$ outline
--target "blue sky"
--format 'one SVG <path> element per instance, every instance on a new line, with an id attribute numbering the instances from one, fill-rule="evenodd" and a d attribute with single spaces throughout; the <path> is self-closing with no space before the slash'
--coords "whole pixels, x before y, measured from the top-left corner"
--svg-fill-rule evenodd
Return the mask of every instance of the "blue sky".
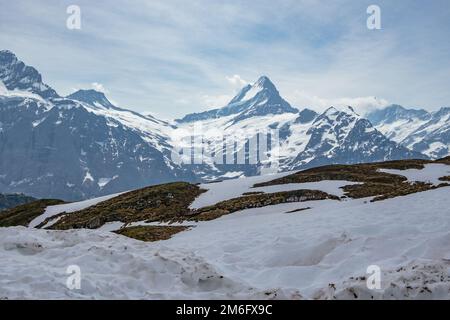
<path id="1" fill-rule="evenodd" d="M 43 75 L 45 81 L 61 94 L 66 95 L 79 88 L 95 87 L 106 91 L 108 97 L 120 106 L 143 112 L 151 112 L 164 118 L 171 118 L 224 105 L 244 83 L 254 81 L 261 75 L 269 76 L 285 98 L 295 106 L 322 109 L 332 104 L 352 104 L 359 108 L 394 103 L 433 110 L 443 106 L 450 106 L 450 2 L 446 0 L 433 0 L 426 2 L 418 0 L 375 1 L 355 0 L 325 1 L 306 0 L 266 1 L 220 1 L 216 0 L 188 1 L 133 1 L 129 0 L 101 1 L 0 0 L 0 49 L 10 49 L 28 64 L 35 66 Z M 366 28 L 367 8 L 371 3 L 381 7 L 382 30 L 370 30 Z M 67 6 L 73 4 L 81 6 L 81 30 L 66 29 Z"/>

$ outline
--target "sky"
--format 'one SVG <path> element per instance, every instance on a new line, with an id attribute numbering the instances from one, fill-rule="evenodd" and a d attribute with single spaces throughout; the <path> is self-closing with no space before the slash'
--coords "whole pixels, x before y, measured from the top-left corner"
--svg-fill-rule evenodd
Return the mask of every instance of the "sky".
<path id="1" fill-rule="evenodd" d="M 450 0 L 404 0 L 388 1 L 344 0 L 328 1 L 306 0 L 253 1 L 179 0 L 54 1 L 48 0 L 0 0 L 0 49 L 12 50 L 22 61 L 40 70 L 45 82 L 63 96 L 81 88 L 94 88 L 103 92 L 118 106 L 141 112 L 148 112 L 162 118 L 171 119 L 225 105 L 243 85 L 256 81 L 259 76 L 266 75 L 274 82 L 283 97 L 295 107 L 322 110 L 331 105 L 350 104 L 361 110 L 396 103 L 409 107 L 417 107 L 433 110 L 450 105 Z M 68 5 L 78 5 L 81 11 L 81 29 L 68 29 L 65 24 L 70 15 L 66 12 Z M 381 30 L 367 29 L 368 6 L 374 4 L 380 7 Z"/>

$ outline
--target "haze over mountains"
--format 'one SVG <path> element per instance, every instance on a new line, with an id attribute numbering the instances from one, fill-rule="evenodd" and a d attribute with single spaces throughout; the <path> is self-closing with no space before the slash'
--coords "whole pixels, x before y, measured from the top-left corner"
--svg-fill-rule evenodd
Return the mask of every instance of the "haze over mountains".
<path id="1" fill-rule="evenodd" d="M 62 97 L 43 81 L 39 71 L 21 62 L 11 51 L 0 51 L 0 193 L 22 192 L 30 196 L 76 200 L 114 193 L 158 183 L 183 180 L 193 182 L 259 174 L 263 164 L 218 164 L 207 162 L 194 165 L 176 163 L 171 156 L 177 142 L 174 138 L 178 130 L 201 124 L 206 135 L 214 129 L 231 136 L 244 130 L 256 133 L 270 129 L 279 131 L 279 170 L 293 170 L 334 163 L 352 163 L 414 158 L 438 158 L 450 154 L 450 107 L 432 113 L 422 110 L 408 110 L 396 105 L 372 112 L 365 119 L 350 107 L 343 110 L 332 107 L 320 114 L 310 109 L 297 109 L 283 99 L 270 79 L 263 76 L 253 84 L 246 86 L 223 108 L 188 115 L 172 123 L 114 106 L 103 93 L 92 90 L 80 90 L 66 97 Z"/>

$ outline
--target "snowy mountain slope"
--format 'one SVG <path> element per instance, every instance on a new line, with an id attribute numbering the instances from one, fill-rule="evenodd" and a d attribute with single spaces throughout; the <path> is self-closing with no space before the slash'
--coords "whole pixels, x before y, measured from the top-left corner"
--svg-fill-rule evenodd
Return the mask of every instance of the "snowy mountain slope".
<path id="1" fill-rule="evenodd" d="M 383 109 L 377 110 L 367 115 L 367 117 L 374 125 L 378 130 L 394 141 L 403 145 L 410 149 L 427 155 L 432 158 L 440 158 L 450 154 L 450 108 L 443 108 L 434 112 L 428 112 L 424 110 L 406 109 L 397 105 L 393 105 Z"/>
<path id="2" fill-rule="evenodd" d="M 210 221 L 197 223 L 195 227 L 176 235 L 169 240 L 150 243 L 140 242 L 107 232 L 90 230 L 51 231 L 28 228 L 0 228 L 0 253 L 2 257 L 0 287 L 0 297 L 12 299 L 23 298 L 58 298 L 85 299 L 89 298 L 158 299 L 188 298 L 193 299 L 232 298 L 289 299 L 372 299 L 449 299 L 450 285 L 450 219 L 448 215 L 449 200 L 448 187 L 373 203 L 365 199 L 341 201 L 328 200 L 285 204 L 244 210 Z M 81 290 L 69 290 L 65 285 L 67 277 L 66 268 L 70 265 L 80 265 L 82 275 Z M 381 269 L 381 289 L 371 290 L 366 286 L 367 268 L 374 265 Z M 305 211 L 286 213 L 301 207 L 310 207 Z"/>
<path id="3" fill-rule="evenodd" d="M 420 153 L 412 151 L 385 137 L 382 133 L 375 129 L 369 121 L 355 113 L 351 107 L 341 110 L 331 107 L 320 115 L 311 110 L 305 109 L 297 113 L 286 113 L 265 115 L 248 117 L 241 117 L 245 112 L 240 109 L 240 113 L 223 116 L 217 116 L 192 122 L 183 122 L 179 124 L 179 129 L 188 131 L 197 128 L 205 140 L 216 142 L 205 146 L 206 154 L 211 154 L 218 151 L 221 146 L 223 135 L 234 138 L 240 146 L 235 151 L 244 150 L 245 138 L 254 137 L 259 133 L 270 134 L 276 129 L 279 134 L 279 144 L 274 157 L 279 163 L 280 170 L 285 171 L 301 169 L 328 164 L 341 163 L 345 164 L 414 158 L 427 158 Z M 234 172 L 236 176 L 253 175 L 258 173 L 261 167 L 257 165 L 250 165 L 240 166 L 235 162 L 227 165 L 216 165 L 210 163 L 210 170 L 202 166 L 197 174 L 209 179 L 226 178 L 228 172 Z M 240 100 L 241 93 L 233 100 Z"/>
<path id="4" fill-rule="evenodd" d="M 340 111 L 331 107 L 318 117 L 314 121 L 306 134 L 310 137 L 304 150 L 295 157 L 289 164 L 292 169 L 302 168 L 306 165 L 309 167 L 333 163 L 340 163 L 344 164 L 381 161 L 410 158 L 425 158 L 422 154 L 415 152 L 409 150 L 388 139 L 376 129 L 372 125 L 368 120 L 361 117 L 350 108 L 346 112 Z"/>
<path id="5" fill-rule="evenodd" d="M 122 125 L 136 132 L 154 147 L 162 151 L 165 149 L 168 154 L 171 148 L 169 139 L 172 135 L 172 132 L 175 128 L 167 122 L 149 115 L 145 116 L 135 112 L 117 107 L 112 104 L 103 93 L 92 90 L 79 90 L 66 98 L 79 101 L 86 110 L 95 114 L 106 118 L 110 126 Z"/>
<path id="6" fill-rule="evenodd" d="M 422 125 L 401 142 L 412 149 L 428 155 L 433 158 L 438 158 L 446 156 L 450 154 L 450 108 L 441 108 L 440 110 L 431 114 L 431 119 L 426 123 Z"/>
<path id="7" fill-rule="evenodd" d="M 1 51 L 2 71 L 0 81 L 10 84 L 2 87 L 0 93 L 0 191 L 5 192 L 21 192 L 38 197 L 78 200 L 146 186 L 150 184 L 184 179 L 195 180 L 188 169 L 182 168 L 171 161 L 171 148 L 169 135 L 173 127 L 164 121 L 113 106 L 103 94 L 92 90 L 78 92 L 65 98 L 52 94 L 48 86 L 40 85 L 41 77 L 35 69 L 27 67 L 9 52 Z M 21 76 L 25 77 L 18 89 L 15 84 Z"/>

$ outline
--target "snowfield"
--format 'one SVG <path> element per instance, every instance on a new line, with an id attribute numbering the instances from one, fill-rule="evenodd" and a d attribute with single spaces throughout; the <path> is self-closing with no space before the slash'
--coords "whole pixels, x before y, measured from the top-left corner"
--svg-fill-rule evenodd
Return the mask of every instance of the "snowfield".
<path id="1" fill-rule="evenodd" d="M 170 299 L 174 298 L 209 299 L 311 299 L 316 298 L 363 299 L 450 299 L 450 187 L 445 187 L 434 190 L 372 203 L 366 199 L 338 201 L 330 200 L 283 204 L 238 212 L 211 221 L 199 223 L 191 229 L 177 234 L 169 240 L 150 243 L 141 242 L 104 231 L 94 230 L 52 231 L 29 228 L 0 228 L 0 298 L 46 298 L 101 299 L 114 298 L 137 299 Z M 78 265 L 81 269 L 81 289 L 69 290 L 66 286 L 68 265 Z M 381 269 L 381 290 L 371 290 L 366 287 L 367 267 L 375 265 Z M 286 212 L 309 207 L 306 211 Z"/>
<path id="2" fill-rule="evenodd" d="M 450 175 L 450 167 L 449 165 L 433 163 L 434 164 L 425 164 L 423 169 L 409 169 L 405 170 L 385 169 L 381 169 L 380 171 L 392 174 L 401 175 L 406 177 L 409 182 L 421 182 L 430 183 L 436 185 L 445 182 L 439 180 L 439 178 Z"/>
<path id="3" fill-rule="evenodd" d="M 193 209 L 198 209 L 206 206 L 213 205 L 219 202 L 242 196 L 244 193 L 251 192 L 259 192 L 270 193 L 290 191 L 303 189 L 318 190 L 337 196 L 342 196 L 344 192 L 341 188 L 346 185 L 351 185 L 357 183 L 346 181 L 330 181 L 326 180 L 317 182 L 284 184 L 252 188 L 255 184 L 280 178 L 295 173 L 293 172 L 285 172 L 276 174 L 248 177 L 244 177 L 237 179 L 227 180 L 215 183 L 211 183 L 201 184 L 199 188 L 208 190 L 195 199 L 195 200 L 189 207 Z"/>

